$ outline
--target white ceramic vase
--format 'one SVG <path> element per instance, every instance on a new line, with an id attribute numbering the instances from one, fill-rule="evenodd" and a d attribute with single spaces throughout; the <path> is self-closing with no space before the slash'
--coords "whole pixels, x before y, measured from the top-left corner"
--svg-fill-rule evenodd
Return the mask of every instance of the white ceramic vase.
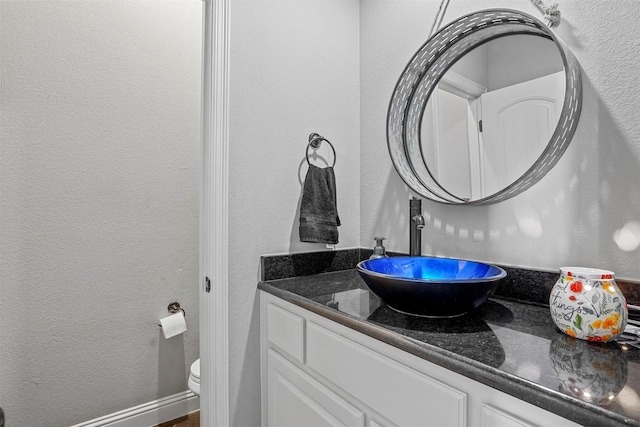
<path id="1" fill-rule="evenodd" d="M 549 302 L 552 319 L 559 329 L 568 335 L 585 340 L 604 342 L 612 340 L 622 333 L 627 323 L 628 313 L 627 303 L 624 296 L 616 285 L 613 272 L 604 270 L 580 267 L 561 267 L 560 276 L 552 289 Z"/>

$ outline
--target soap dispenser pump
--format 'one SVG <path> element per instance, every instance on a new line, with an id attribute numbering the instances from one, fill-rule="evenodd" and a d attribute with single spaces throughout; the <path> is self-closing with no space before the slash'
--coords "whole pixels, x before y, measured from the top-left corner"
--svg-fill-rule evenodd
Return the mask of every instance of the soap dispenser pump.
<path id="1" fill-rule="evenodd" d="M 383 245 L 383 240 L 385 240 L 385 237 L 374 237 L 375 242 L 376 240 L 376 245 L 373 250 L 373 254 L 371 255 L 369 259 L 374 259 L 388 257 L 385 247 Z"/>

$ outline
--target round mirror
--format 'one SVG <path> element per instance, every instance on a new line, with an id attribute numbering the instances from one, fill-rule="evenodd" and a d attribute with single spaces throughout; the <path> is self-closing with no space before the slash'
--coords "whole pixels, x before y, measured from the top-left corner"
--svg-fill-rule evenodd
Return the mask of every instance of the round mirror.
<path id="1" fill-rule="evenodd" d="M 543 23 L 521 12 L 506 10 L 486 10 L 467 15 L 446 26 L 426 42 L 413 57 L 402 74 L 393 93 L 387 118 L 387 135 L 390 154 L 396 169 L 404 181 L 420 195 L 439 202 L 454 204 L 482 204 L 493 203 L 511 197 L 528 188 L 544 176 L 562 155 L 575 131 L 581 108 L 581 76 L 576 60 L 568 50 Z"/>

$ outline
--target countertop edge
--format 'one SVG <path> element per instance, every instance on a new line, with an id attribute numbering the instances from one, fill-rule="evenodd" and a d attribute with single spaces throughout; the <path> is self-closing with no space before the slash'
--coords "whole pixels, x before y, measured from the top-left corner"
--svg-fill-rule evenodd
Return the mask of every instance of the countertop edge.
<path id="1" fill-rule="evenodd" d="M 291 292 L 276 288 L 261 280 L 258 284 L 259 289 L 321 316 L 425 360 L 513 396 L 519 399 L 585 426 L 618 426 L 623 425 L 640 426 L 640 424 L 634 420 L 542 386 L 492 367 L 438 347 L 420 342 L 366 321 L 350 316 Z"/>

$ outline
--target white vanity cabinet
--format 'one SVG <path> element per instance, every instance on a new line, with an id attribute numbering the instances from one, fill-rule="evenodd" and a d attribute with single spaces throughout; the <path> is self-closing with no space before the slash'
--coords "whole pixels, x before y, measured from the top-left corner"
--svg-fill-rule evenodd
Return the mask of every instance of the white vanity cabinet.
<path id="1" fill-rule="evenodd" d="M 337 426 L 402 426 L 469 427 L 578 426 L 573 422 L 408 353 L 287 302 L 260 290 L 261 319 L 262 426 L 281 427 Z"/>

